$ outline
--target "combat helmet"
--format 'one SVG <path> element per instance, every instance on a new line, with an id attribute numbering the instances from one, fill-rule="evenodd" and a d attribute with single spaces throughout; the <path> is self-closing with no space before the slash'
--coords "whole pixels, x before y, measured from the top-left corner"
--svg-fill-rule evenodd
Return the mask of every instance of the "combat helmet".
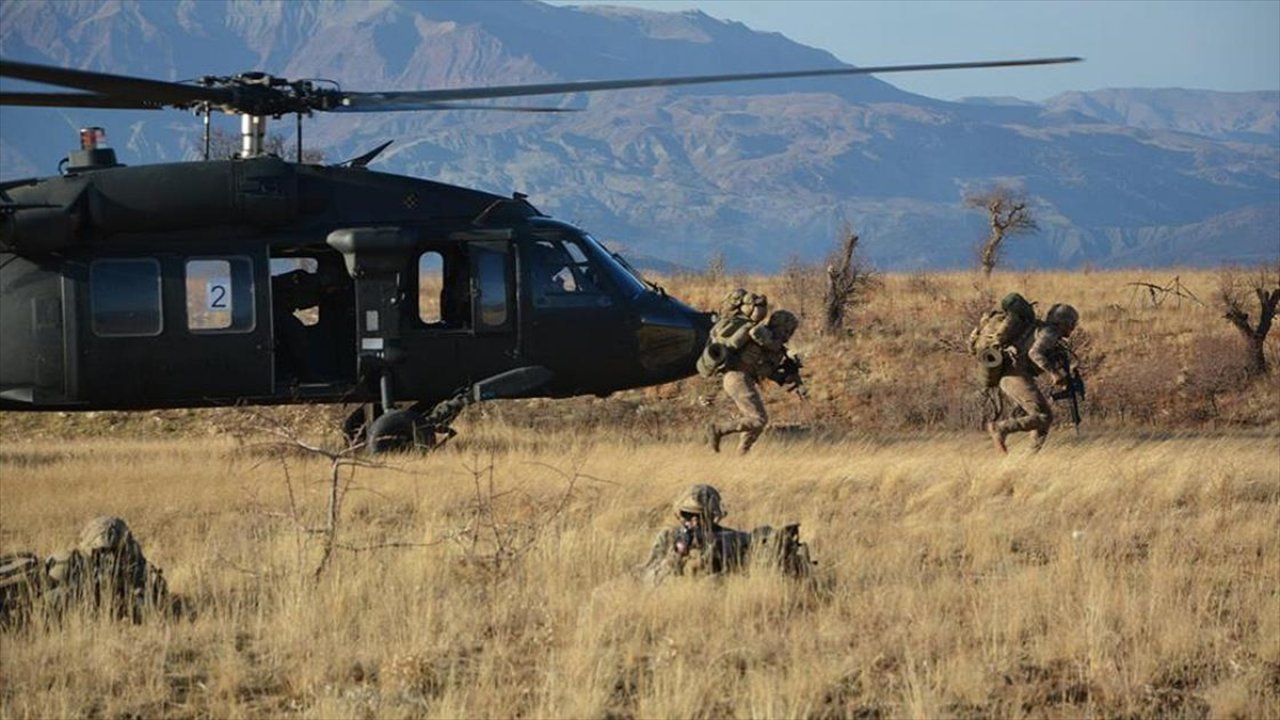
<path id="1" fill-rule="evenodd" d="M 90 521 L 81 531 L 78 542 L 77 549 L 83 552 L 90 553 L 96 550 L 109 550 L 117 553 L 126 551 L 131 552 L 137 547 L 137 543 L 125 521 L 119 517 L 103 516 Z"/>
<path id="2" fill-rule="evenodd" d="M 1079 315 L 1076 309 L 1072 306 L 1068 304 L 1053 304 L 1046 313 L 1045 318 L 1045 322 L 1066 329 L 1074 329 L 1078 323 L 1079 319 Z"/>
<path id="3" fill-rule="evenodd" d="M 712 521 L 718 521 L 726 515 L 722 505 L 721 496 L 716 488 L 707 484 L 695 484 L 679 495 L 673 505 L 674 512 L 678 517 L 685 513 L 691 513 L 707 517 Z"/>
<path id="4" fill-rule="evenodd" d="M 775 311 L 771 314 L 767 323 L 770 329 L 774 331 L 782 342 L 787 341 L 794 333 L 798 327 L 799 321 L 797 317 L 792 313 L 784 309 L 780 309 Z"/>

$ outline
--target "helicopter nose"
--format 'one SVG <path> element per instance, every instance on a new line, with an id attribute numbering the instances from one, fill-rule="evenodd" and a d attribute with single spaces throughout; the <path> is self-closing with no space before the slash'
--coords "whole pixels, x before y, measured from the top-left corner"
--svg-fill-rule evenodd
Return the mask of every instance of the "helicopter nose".
<path id="1" fill-rule="evenodd" d="M 696 372 L 696 362 L 706 342 L 711 323 L 710 315 L 698 311 L 670 297 L 665 297 L 662 303 L 645 309 L 639 314 L 639 325 L 636 331 L 638 357 L 640 364 L 647 376 L 656 381 L 674 380 L 689 376 Z"/>

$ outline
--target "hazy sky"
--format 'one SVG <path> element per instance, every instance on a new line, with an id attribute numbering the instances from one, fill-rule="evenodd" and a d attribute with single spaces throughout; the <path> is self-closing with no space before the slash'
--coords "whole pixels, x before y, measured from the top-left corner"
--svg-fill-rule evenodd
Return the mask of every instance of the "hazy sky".
<path id="1" fill-rule="evenodd" d="M 800 43 L 829 51 L 842 61 L 856 66 L 1074 55 L 1085 57 L 1085 63 L 1049 68 L 957 71 L 887 75 L 881 78 L 905 90 L 943 99 L 980 95 L 1008 95 L 1037 101 L 1065 91 L 1121 87 L 1179 87 L 1227 91 L 1280 90 L 1280 0 L 1166 0 L 1162 2 L 1136 2 L 1116 0 L 1062 1 L 861 0 L 606 0 L 597 4 L 626 5 L 667 11 L 700 10 L 713 17 L 741 22 L 755 30 L 778 32 Z M 591 0 L 555 1 L 560 5 L 591 5 Z"/>

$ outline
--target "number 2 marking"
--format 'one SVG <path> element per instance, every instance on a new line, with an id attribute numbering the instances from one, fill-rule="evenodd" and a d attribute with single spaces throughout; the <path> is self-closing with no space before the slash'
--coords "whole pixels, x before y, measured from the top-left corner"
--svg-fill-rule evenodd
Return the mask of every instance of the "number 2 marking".
<path id="1" fill-rule="evenodd" d="M 227 290 L 225 285 L 214 285 L 209 288 L 210 309 L 227 309 L 226 300 Z"/>

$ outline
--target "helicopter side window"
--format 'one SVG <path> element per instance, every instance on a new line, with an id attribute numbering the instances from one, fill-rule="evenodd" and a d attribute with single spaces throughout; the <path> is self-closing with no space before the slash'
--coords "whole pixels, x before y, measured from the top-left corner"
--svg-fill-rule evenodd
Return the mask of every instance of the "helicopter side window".
<path id="1" fill-rule="evenodd" d="M 144 257 L 143 259 L 113 259 L 93 261 L 90 266 L 90 299 L 93 331 L 96 335 L 108 337 L 119 336 L 157 336 L 164 330 L 161 303 L 161 271 L 159 261 Z"/>
<path id="2" fill-rule="evenodd" d="M 255 326 L 254 295 L 251 260 L 239 257 L 222 259 L 191 259 L 185 265 L 187 328 L 193 332 L 251 332 Z"/>
<path id="3" fill-rule="evenodd" d="M 540 237 L 531 246 L 530 253 L 531 279 L 534 304 L 540 307 L 606 306 L 612 303 L 610 298 L 601 288 L 596 271 L 583 249 L 571 239 L 558 237 Z"/>
<path id="4" fill-rule="evenodd" d="M 445 251 L 429 250 L 420 256 L 418 262 L 418 299 L 419 319 L 425 324 L 453 328 L 467 327 L 470 323 L 470 278 L 467 259 L 464 251 L 460 248 L 452 248 Z"/>
<path id="5" fill-rule="evenodd" d="M 478 330 L 495 331 L 510 330 L 512 319 L 509 274 L 509 253 L 507 244 L 502 242 L 472 242 L 470 246 L 476 285 L 476 326 Z"/>

